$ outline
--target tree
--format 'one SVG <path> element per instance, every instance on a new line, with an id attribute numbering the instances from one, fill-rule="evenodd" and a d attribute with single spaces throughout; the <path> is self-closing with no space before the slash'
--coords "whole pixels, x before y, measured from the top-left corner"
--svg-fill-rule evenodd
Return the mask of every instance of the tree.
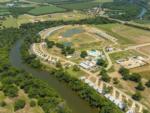
<path id="1" fill-rule="evenodd" d="M 16 97 L 18 94 L 18 88 L 16 86 L 12 85 L 10 85 L 4 84 L 2 89 L 5 95 L 11 97 Z"/>
<path id="2" fill-rule="evenodd" d="M 142 83 L 143 82 L 139 82 L 138 86 L 135 88 L 138 90 L 143 91 L 145 88 Z"/>
<path id="3" fill-rule="evenodd" d="M 67 55 L 73 54 L 75 51 L 75 49 L 70 47 L 71 46 L 68 46 L 63 48 L 62 49 L 61 51 L 63 52 L 60 52 L 66 56 Z"/>
<path id="4" fill-rule="evenodd" d="M 141 75 L 137 73 L 134 73 L 130 75 L 129 79 L 132 81 L 136 82 L 140 82 L 141 80 Z"/>
<path id="5" fill-rule="evenodd" d="M 132 98 L 135 100 L 140 101 L 142 97 L 140 92 L 137 91 L 136 93 L 132 95 Z"/>
<path id="6" fill-rule="evenodd" d="M 16 111 L 20 109 L 24 108 L 25 104 L 25 100 L 19 99 L 15 102 L 14 107 L 15 112 Z"/>
<path id="7" fill-rule="evenodd" d="M 35 100 L 31 100 L 30 103 L 31 108 L 32 107 L 36 106 L 36 101 Z"/>
<path id="8" fill-rule="evenodd" d="M 106 61 L 102 59 L 98 59 L 97 61 L 97 65 L 104 67 L 108 66 L 107 65 Z"/>
<path id="9" fill-rule="evenodd" d="M 5 101 L 1 101 L 0 103 L 0 107 L 2 107 L 6 106 L 6 102 Z"/>
<path id="10" fill-rule="evenodd" d="M 103 68 L 101 71 L 100 76 L 101 74 L 101 79 L 106 82 L 110 82 L 110 78 L 111 79 L 107 73 L 107 71 Z"/>
<path id="11" fill-rule="evenodd" d="M 119 82 L 118 78 L 113 78 L 113 84 L 118 84 Z"/>
<path id="12" fill-rule="evenodd" d="M 73 71 L 80 71 L 80 70 L 79 66 L 75 65 L 73 67 Z"/>
<path id="13" fill-rule="evenodd" d="M 121 67 L 119 71 L 119 72 L 123 77 L 124 80 L 128 80 L 130 76 L 130 74 L 129 70 L 123 67 Z"/>
<path id="14" fill-rule="evenodd" d="M 55 43 L 54 41 L 46 41 L 48 49 L 49 48 L 54 48 L 52 47 L 56 44 Z"/>
<path id="15" fill-rule="evenodd" d="M 145 85 L 150 88 L 150 80 L 148 81 L 147 81 Z"/>
<path id="16" fill-rule="evenodd" d="M 81 59 L 82 58 L 88 57 L 86 56 L 88 55 L 86 51 L 82 51 L 80 55 Z"/>

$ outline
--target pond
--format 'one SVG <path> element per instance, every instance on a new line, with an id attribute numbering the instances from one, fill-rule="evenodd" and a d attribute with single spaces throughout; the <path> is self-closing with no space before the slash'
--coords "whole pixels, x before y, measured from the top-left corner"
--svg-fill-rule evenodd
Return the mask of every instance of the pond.
<path id="1" fill-rule="evenodd" d="M 76 34 L 83 33 L 84 31 L 84 29 L 80 28 L 74 28 L 72 29 L 67 30 L 61 35 L 65 38 L 67 38 L 71 37 Z"/>

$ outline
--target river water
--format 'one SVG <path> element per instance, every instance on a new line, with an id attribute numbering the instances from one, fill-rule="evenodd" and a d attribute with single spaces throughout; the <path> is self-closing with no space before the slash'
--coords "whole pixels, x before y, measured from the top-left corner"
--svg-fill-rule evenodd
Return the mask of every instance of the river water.
<path id="1" fill-rule="evenodd" d="M 29 73 L 30 73 L 35 77 L 40 79 L 48 83 L 50 86 L 51 87 L 56 91 L 57 91 L 60 96 L 65 100 L 68 106 L 69 106 L 73 113 L 98 113 L 98 110 L 90 107 L 88 103 L 80 98 L 79 96 L 68 87 L 67 86 L 67 85 L 63 83 L 58 81 L 54 76 L 51 76 L 48 72 L 44 71 L 40 71 L 36 69 L 34 69 L 22 63 L 21 55 L 20 52 L 20 48 L 23 41 L 24 40 L 20 40 L 18 41 L 17 41 L 15 45 L 13 47 L 10 52 L 10 61 L 13 66 L 17 68 L 22 69 Z"/>

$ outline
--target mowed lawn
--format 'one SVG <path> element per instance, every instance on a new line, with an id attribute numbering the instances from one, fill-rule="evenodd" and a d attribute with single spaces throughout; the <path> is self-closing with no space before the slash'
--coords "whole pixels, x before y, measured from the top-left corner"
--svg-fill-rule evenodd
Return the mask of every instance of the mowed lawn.
<path id="1" fill-rule="evenodd" d="M 149 43 L 150 41 L 150 32 L 148 31 L 136 28 L 127 26 L 126 25 L 118 24 L 114 23 L 116 24 L 99 25 L 96 26 L 99 28 L 105 30 L 108 34 L 112 35 L 117 38 L 120 43 L 123 44 L 128 44 L 126 45 L 133 44 L 138 44 Z"/>
<path id="2" fill-rule="evenodd" d="M 30 10 L 28 13 L 34 15 L 39 15 L 53 13 L 62 12 L 67 11 L 65 9 L 57 7 L 58 6 L 51 5 L 47 5 L 49 6 L 40 6 Z"/>

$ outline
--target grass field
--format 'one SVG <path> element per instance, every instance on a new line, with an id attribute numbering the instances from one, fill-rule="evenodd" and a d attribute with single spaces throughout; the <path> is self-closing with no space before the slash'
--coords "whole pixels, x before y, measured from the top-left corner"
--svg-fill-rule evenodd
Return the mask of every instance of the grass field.
<path id="1" fill-rule="evenodd" d="M 127 50 L 129 51 L 124 51 L 110 54 L 110 56 L 113 62 L 116 62 L 116 60 L 122 59 L 135 56 L 139 56 L 140 55 L 141 57 L 141 54 L 134 50 Z"/>
<path id="2" fill-rule="evenodd" d="M 150 55 L 150 46 L 147 46 L 139 48 L 140 51 L 146 53 L 144 54 Z"/>
<path id="3" fill-rule="evenodd" d="M 112 2 L 112 0 L 101 0 L 103 1 L 98 0 L 94 0 L 92 1 L 93 0 L 86 2 L 76 2 L 65 4 L 61 3 L 63 4 L 57 5 L 64 8 L 73 10 L 74 9 L 78 10 L 87 9 L 94 7 L 99 5 L 100 1 L 101 3 L 108 2 Z"/>
<path id="4" fill-rule="evenodd" d="M 63 12 L 66 11 L 65 9 L 57 7 L 53 5 L 48 5 L 50 6 L 45 6 L 37 7 L 33 9 L 32 9 L 27 13 L 34 15 L 41 15 L 51 13 Z"/>
<path id="5" fill-rule="evenodd" d="M 122 44 L 126 45 L 135 44 L 141 44 L 150 42 L 150 32 L 148 31 L 135 28 L 120 24 L 108 24 L 106 25 L 98 25 L 97 27 L 106 31 L 107 33 L 112 35 L 117 38 L 121 45 Z"/>
<path id="6" fill-rule="evenodd" d="M 1 3 L 12 1 L 13 0 L 0 0 L 0 4 Z"/>

